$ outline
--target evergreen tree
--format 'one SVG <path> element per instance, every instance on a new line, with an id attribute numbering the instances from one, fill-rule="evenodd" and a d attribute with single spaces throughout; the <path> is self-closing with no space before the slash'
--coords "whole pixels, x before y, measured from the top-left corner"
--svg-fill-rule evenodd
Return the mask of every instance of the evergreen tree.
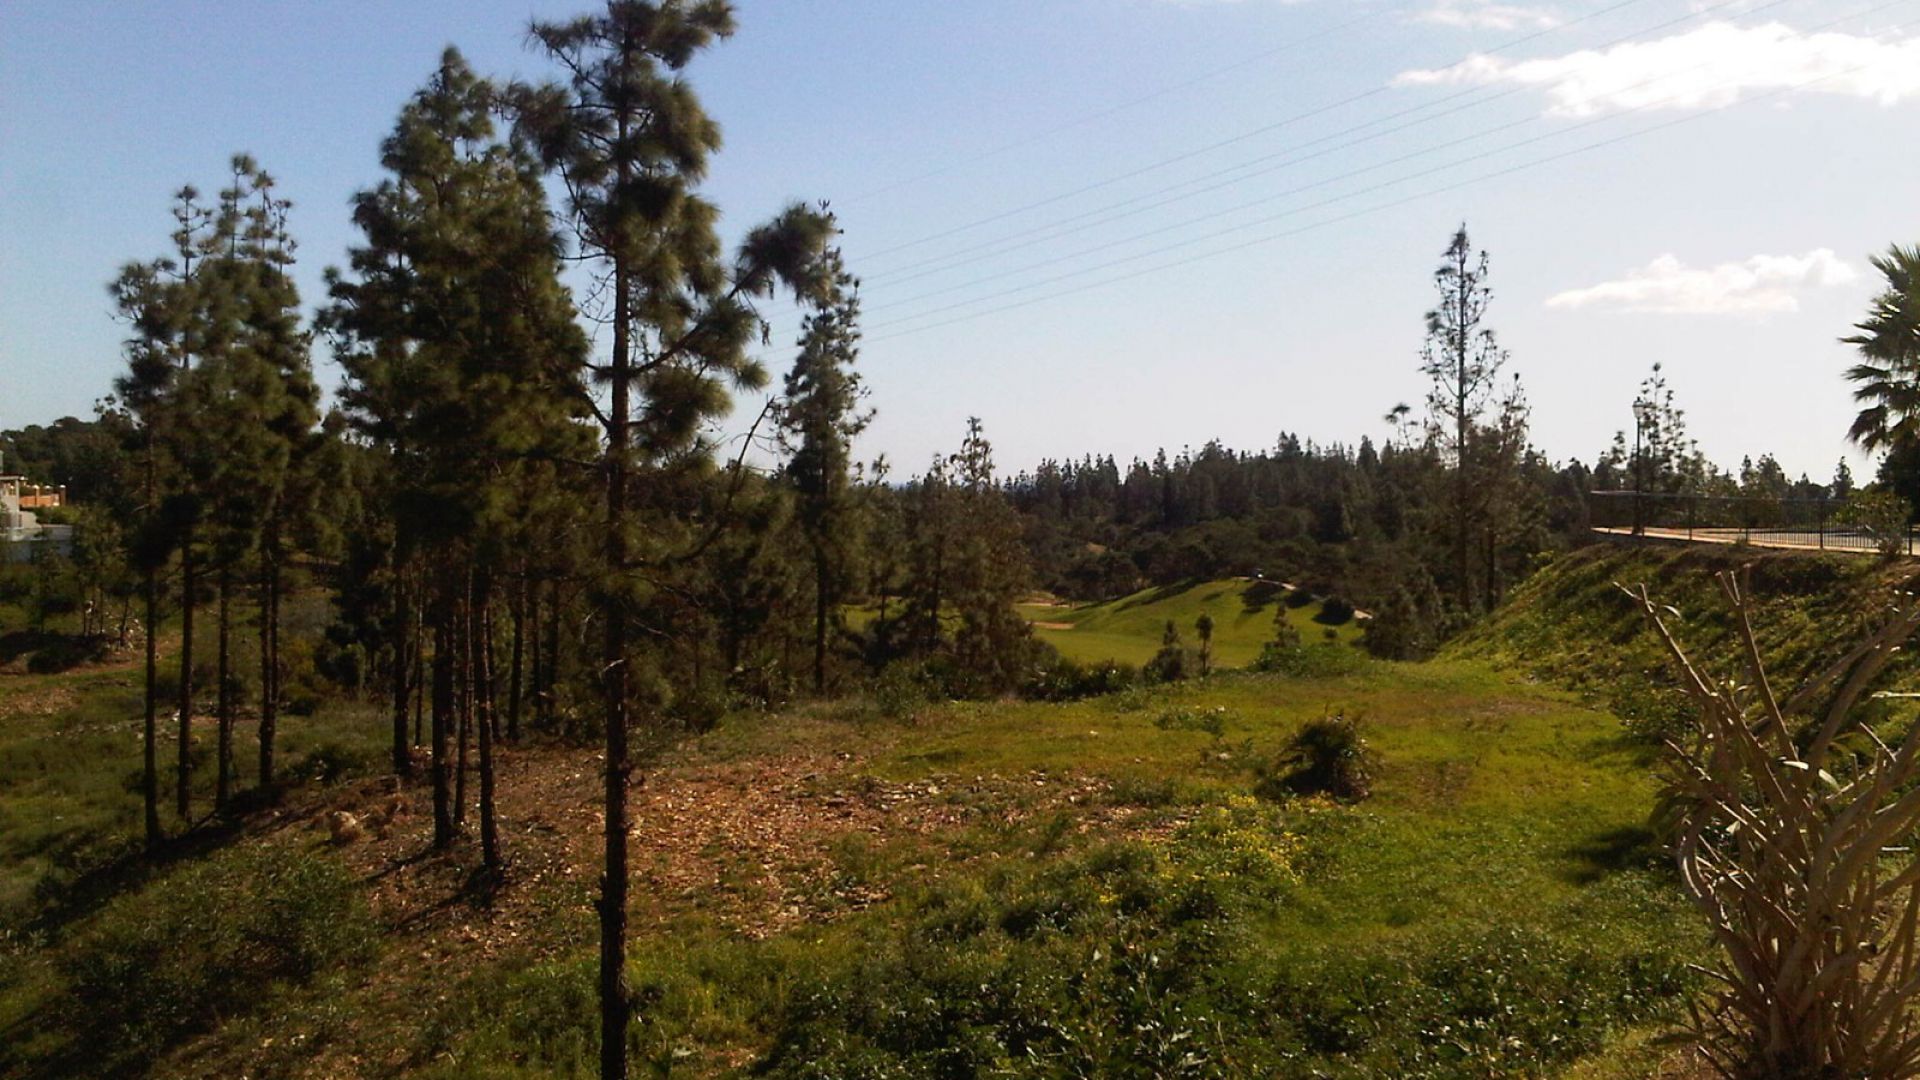
<path id="1" fill-rule="evenodd" d="M 389 456 L 396 565 L 419 566 L 435 630 L 433 773 L 437 846 L 449 845 L 466 802 L 456 797 L 466 771 L 451 775 L 446 733 L 457 701 L 463 719 L 477 715 L 482 850 L 489 869 L 502 864 L 494 811 L 494 734 L 491 613 L 496 580 L 506 576 L 518 541 L 528 541 L 523 490 L 528 464 L 581 453 L 579 365 L 587 347 L 560 276 L 560 258 L 536 163 L 527 153 L 496 138 L 491 114 L 497 91 L 471 71 L 457 51 L 448 50 L 431 80 L 406 107 L 381 153 L 390 178 L 355 199 L 355 219 L 368 241 L 351 253 L 352 278 L 332 273 L 326 323 L 349 381 L 342 398 L 357 428 Z M 407 598 L 397 597 L 389 618 L 395 770 L 406 770 Z"/>
<path id="2" fill-rule="evenodd" d="M 1440 302 L 1426 314 L 1427 340 L 1423 351 L 1421 371 L 1429 380 L 1427 435 L 1454 471 L 1452 504 L 1449 513 L 1453 543 L 1453 588 L 1463 608 L 1472 603 L 1471 540 L 1478 524 L 1473 487 L 1475 440 L 1506 355 L 1485 319 L 1492 297 L 1489 258 L 1485 252 L 1474 253 L 1464 224 L 1453 237 L 1432 277 Z"/>
<path id="3" fill-rule="evenodd" d="M 714 227 L 719 211 L 696 192 L 709 156 L 720 146 L 719 130 L 681 74 L 697 55 L 734 31 L 733 10 L 727 0 L 610 0 L 604 11 L 563 22 L 534 22 L 532 40 L 565 71 L 565 83 L 516 89 L 519 129 L 567 188 L 567 214 L 582 255 L 605 266 L 611 307 L 611 355 L 592 372 L 606 391 L 601 471 L 605 486 L 604 573 L 595 598 L 602 626 L 601 688 L 606 710 L 605 872 L 600 900 L 601 1072 L 604 1080 L 626 1077 L 625 1037 L 633 1003 L 625 978 L 630 707 L 637 687 L 631 641 L 634 613 L 647 599 L 637 566 L 647 556 L 634 532 L 631 484 L 643 465 L 709 449 L 698 438 L 701 424 L 726 408 L 726 385 L 755 386 L 765 377 L 743 348 L 761 323 L 751 303 L 784 283 L 808 301 L 819 301 L 833 289 L 835 267 L 822 257 L 833 226 L 822 214 L 797 206 L 748 234 L 729 271 L 720 258 Z"/>
<path id="4" fill-rule="evenodd" d="M 791 456 L 783 472 L 798 498 L 798 523 L 810 550 L 813 574 L 813 687 L 816 695 L 825 691 L 829 633 L 841 630 L 840 607 L 853 584 L 859 547 L 858 512 L 860 504 L 851 485 L 852 440 L 867 426 L 873 414 L 859 410 L 863 394 L 858 373 L 853 370 L 859 337 L 857 283 L 843 270 L 835 270 L 837 298 L 822 310 L 807 317 L 799 354 L 787 376 L 781 419 L 782 441 Z M 830 260 L 838 267 L 838 252 Z"/>

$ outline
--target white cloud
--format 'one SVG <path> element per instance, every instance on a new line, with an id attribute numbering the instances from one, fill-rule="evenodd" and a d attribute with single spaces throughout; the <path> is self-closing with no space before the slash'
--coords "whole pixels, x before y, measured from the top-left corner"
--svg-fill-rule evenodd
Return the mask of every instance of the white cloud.
<path id="1" fill-rule="evenodd" d="M 1557 294 L 1547 301 L 1547 307 L 1562 309 L 1600 308 L 1633 312 L 1714 315 L 1751 315 L 1798 311 L 1797 291 L 1848 284 L 1858 278 L 1858 271 L 1824 247 L 1802 255 L 1757 255 L 1742 262 L 1727 262 L 1708 268 L 1689 268 L 1672 254 L 1663 254 L 1644 267 L 1632 270 L 1623 278 Z"/>
<path id="2" fill-rule="evenodd" d="M 1413 21 L 1466 29 L 1513 30 L 1523 28 L 1546 28 L 1556 25 L 1559 20 L 1550 12 L 1541 8 L 1501 3 L 1496 0 L 1435 0 L 1432 6 L 1416 13 Z"/>
<path id="3" fill-rule="evenodd" d="M 1717 21 L 1690 31 L 1656 40 L 1530 60 L 1510 60 L 1479 54 L 1446 69 L 1408 71 L 1395 78 L 1394 85 L 1509 84 L 1543 87 L 1552 102 L 1549 113 L 1581 117 L 1611 110 L 1650 108 L 1708 108 L 1730 104 L 1750 94 L 1807 84 L 1806 91 L 1854 96 L 1889 106 L 1920 95 L 1920 37 L 1886 40 L 1837 32 L 1804 34 L 1777 22 L 1748 28 Z"/>

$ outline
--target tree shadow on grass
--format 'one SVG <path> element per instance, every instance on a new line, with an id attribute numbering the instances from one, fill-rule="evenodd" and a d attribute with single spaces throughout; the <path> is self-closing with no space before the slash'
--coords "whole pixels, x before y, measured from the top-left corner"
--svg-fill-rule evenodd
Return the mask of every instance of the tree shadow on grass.
<path id="1" fill-rule="evenodd" d="M 248 832 L 244 822 L 236 818 L 208 817 L 178 835 L 167 837 L 150 853 L 137 841 L 130 841 L 118 854 L 83 871 L 72 880 L 49 893 L 39 911 L 25 924 L 29 932 L 48 935 L 94 912 L 117 897 L 140 887 L 175 864 L 205 857 L 234 843 Z"/>
<path id="2" fill-rule="evenodd" d="M 1600 832 L 1572 846 L 1568 851 L 1577 863 L 1568 876 L 1577 885 L 1591 885 L 1619 872 L 1652 869 L 1664 863 L 1664 854 L 1653 832 L 1643 826 L 1624 826 Z"/>
<path id="3" fill-rule="evenodd" d="M 1279 583 L 1262 579 L 1249 584 L 1242 593 L 1242 600 L 1245 612 L 1249 614 L 1258 613 L 1274 602 L 1284 597 L 1287 591 Z"/>
<path id="4" fill-rule="evenodd" d="M 1115 611 L 1125 611 L 1136 607 L 1158 603 L 1178 595 L 1201 583 L 1196 579 L 1188 579 L 1178 582 L 1156 587 L 1150 591 L 1116 605 Z"/>

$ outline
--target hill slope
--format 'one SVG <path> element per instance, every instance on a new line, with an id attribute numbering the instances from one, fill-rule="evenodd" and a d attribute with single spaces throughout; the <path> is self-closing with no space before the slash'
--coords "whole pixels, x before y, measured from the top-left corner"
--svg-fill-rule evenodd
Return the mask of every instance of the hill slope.
<path id="1" fill-rule="evenodd" d="M 1330 677 L 1228 676 L 1071 703 L 928 703 L 895 720 L 857 702 L 738 717 L 660 757 L 636 794 L 633 979 L 644 1006 L 632 1037 L 642 1072 L 690 1076 L 1109 1075 L 1416 1077 L 1550 1075 L 1632 1027 L 1673 1015 L 1697 934 L 1643 843 L 1651 783 L 1607 716 L 1474 663 L 1362 664 Z M 502 750 L 500 808 L 510 870 L 499 883 L 475 878 L 476 850 L 429 855 L 430 818 L 416 800 L 391 829 L 341 847 L 313 827 L 329 808 L 366 809 L 385 787 L 372 777 L 306 790 L 222 840 L 34 940 L 0 938 L 0 1075 L 592 1076 L 594 1064 L 592 889 L 597 867 L 597 767 L 592 749 L 536 743 Z M 1379 763 L 1373 798 L 1354 806 L 1278 794 L 1272 763 L 1290 735 L 1331 708 L 1362 716 Z M 67 734 L 98 715 L 85 685 L 67 699 L 19 676 L 6 730 Z M 133 796 L 116 784 L 46 792 L 66 815 L 96 800 L 123 808 Z M 112 992 L 113 1015 L 91 1023 L 62 1004 L 79 983 Z M 137 740 L 118 738 L 97 751 L 104 775 L 123 777 L 138 756 Z M 228 917 L 254 909 L 281 913 L 278 923 Z M 230 989 L 210 1007 L 185 990 Z M 212 949 L 222 984 L 195 967 Z"/>
<path id="2" fill-rule="evenodd" d="M 1196 621 L 1204 611 L 1215 623 L 1213 646 L 1216 666 L 1229 668 L 1249 665 L 1273 636 L 1275 614 L 1284 610 L 1306 644 L 1328 639 L 1351 643 L 1359 636 L 1354 618 L 1333 619 L 1321 602 L 1271 581 L 1225 579 L 1215 581 L 1151 588 L 1105 603 L 1071 606 L 1024 604 L 1019 609 L 1034 625 L 1036 634 L 1070 659 L 1081 662 L 1115 661 L 1137 665 L 1147 662 L 1160 647 L 1165 624 L 1172 620 L 1187 647 L 1197 646 Z"/>
<path id="3" fill-rule="evenodd" d="M 1678 610 L 1667 622 L 1698 666 L 1722 676 L 1741 675 L 1738 640 L 1715 574 L 1722 571 L 1745 572 L 1756 608 L 1754 627 L 1773 682 L 1792 687 L 1833 664 L 1880 622 L 1895 592 L 1910 587 L 1920 567 L 1909 561 L 1887 563 L 1860 556 L 1745 549 L 1733 547 L 1602 543 L 1565 555 L 1534 574 L 1492 615 L 1446 646 L 1443 656 L 1495 662 L 1591 694 L 1629 722 L 1659 723 L 1677 707 L 1678 698 L 1664 650 L 1619 585 L 1647 585 L 1654 601 Z M 1912 682 L 1917 663 L 1910 652 L 1895 660 L 1881 678 L 1882 686 Z"/>

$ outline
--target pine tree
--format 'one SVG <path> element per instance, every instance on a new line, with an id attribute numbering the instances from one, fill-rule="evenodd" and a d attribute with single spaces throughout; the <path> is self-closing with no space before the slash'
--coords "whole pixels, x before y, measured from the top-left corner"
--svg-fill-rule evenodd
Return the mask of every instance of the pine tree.
<path id="1" fill-rule="evenodd" d="M 161 614 L 161 574 L 168 559 L 168 543 L 160 511 L 163 472 L 161 436 L 172 389 L 180 324 L 175 262 L 161 259 L 124 266 L 110 288 L 119 315 L 131 325 L 132 335 L 124 342 L 130 369 L 114 382 L 118 403 L 133 420 L 140 447 L 142 482 L 139 526 L 129 534 L 129 561 L 140 570 L 144 626 L 143 745 L 142 787 L 145 844 L 151 854 L 164 839 L 158 809 L 157 723 L 158 703 L 158 637 Z M 187 187 L 178 196 L 179 204 L 191 205 L 198 195 Z"/>
<path id="2" fill-rule="evenodd" d="M 1423 350 L 1421 371 L 1429 380 L 1427 435 L 1454 471 L 1454 489 L 1450 515 L 1454 554 L 1454 590 L 1463 609 L 1472 603 L 1471 541 L 1478 522 L 1472 483 L 1476 433 L 1507 355 L 1484 320 L 1492 298 L 1489 258 L 1484 251 L 1475 255 L 1464 224 L 1455 233 L 1432 277 L 1440 302 L 1426 314 L 1427 341 Z"/>
<path id="3" fill-rule="evenodd" d="M 867 426 L 873 413 L 859 411 L 863 394 L 858 373 L 853 370 L 859 338 L 857 283 L 841 269 L 835 273 L 839 296 L 830 305 L 807 317 L 800 352 L 786 378 L 781 421 L 782 442 L 791 455 L 783 473 L 798 497 L 798 521 L 812 556 L 814 613 L 813 686 L 816 695 L 825 691 L 829 632 L 840 630 L 839 608 L 852 586 L 859 543 L 857 511 L 860 505 L 849 481 L 853 439 Z M 840 260 L 837 251 L 829 258 L 837 266 Z"/>
<path id="4" fill-rule="evenodd" d="M 601 688 L 606 707 L 605 872 L 600 900 L 601 1073 L 605 1080 L 626 1076 L 625 1037 L 633 1002 L 624 977 L 627 881 L 628 726 L 633 690 L 632 613 L 646 598 L 634 571 L 643 554 L 633 531 L 630 485 L 640 466 L 692 450 L 705 455 L 697 436 L 701 423 L 726 408 L 726 385 L 755 386 L 765 377 L 743 349 L 760 322 L 751 302 L 784 283 L 809 300 L 823 297 L 834 286 L 833 268 L 822 257 L 833 226 L 823 215 L 797 206 L 747 235 L 730 271 L 722 264 L 714 231 L 718 210 L 695 191 L 721 136 L 681 73 L 697 55 L 734 31 L 733 8 L 724 0 L 610 0 L 604 11 L 565 22 L 532 24 L 532 38 L 566 73 L 565 83 L 517 89 L 518 128 L 567 187 L 567 213 L 582 254 L 606 266 L 611 300 L 611 355 L 592 372 L 607 391 L 602 469 L 605 490 L 604 575 L 595 601 L 603 624 Z"/>
<path id="5" fill-rule="evenodd" d="M 557 240 L 534 159 L 522 149 L 497 138 L 492 116 L 498 90 L 474 74 L 457 51 L 448 50 L 431 80 L 406 107 L 381 153 L 390 178 L 355 199 L 355 218 L 368 243 L 351 251 L 352 278 L 334 272 L 324 321 L 350 380 L 342 397 L 351 420 L 391 461 L 388 511 L 394 520 L 396 565 L 422 565 L 434 627 L 433 777 L 437 847 L 450 845 L 464 812 L 465 754 L 469 733 L 478 733 L 481 849 L 490 870 L 503 864 L 494 812 L 493 605 L 497 580 L 510 574 L 516 548 L 533 538 L 525 512 L 526 474 L 541 463 L 584 452 L 578 365 L 587 348 L 560 274 Z M 393 754 L 396 772 L 407 768 L 405 709 L 411 622 L 401 596 L 391 619 Z M 451 774 L 446 735 L 457 705 L 460 766 Z"/>

